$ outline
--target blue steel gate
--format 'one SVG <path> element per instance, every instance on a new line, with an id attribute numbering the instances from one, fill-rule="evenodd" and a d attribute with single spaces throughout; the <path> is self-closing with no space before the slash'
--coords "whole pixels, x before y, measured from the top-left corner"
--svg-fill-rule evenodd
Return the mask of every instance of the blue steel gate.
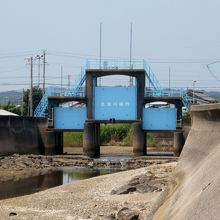
<path id="1" fill-rule="evenodd" d="M 176 130 L 177 120 L 177 109 L 175 108 L 152 108 L 148 107 L 150 108 L 143 108 L 143 113 L 142 126 L 143 130 Z"/>
<path id="2" fill-rule="evenodd" d="M 137 120 L 137 102 L 136 87 L 95 87 L 94 112 L 94 120 L 108 120 L 110 119 L 132 121 Z M 143 108 L 142 121 L 142 126 L 143 130 L 176 130 L 177 110 L 176 108 L 154 108 L 150 107 L 148 108 Z M 69 129 L 84 130 L 84 124 L 87 118 L 87 107 L 54 107 L 53 111 L 54 125 L 54 129 Z"/>
<path id="3" fill-rule="evenodd" d="M 94 90 L 94 101 L 93 105 L 94 113 L 94 119 L 97 120 L 107 120 L 111 119 L 120 120 L 136 120 L 137 118 L 137 88 L 135 87 L 95 87 Z"/>
<path id="4" fill-rule="evenodd" d="M 79 108 L 73 107 L 55 107 L 53 111 L 54 111 L 54 117 L 53 115 L 54 121 L 54 128 L 57 129 L 68 129 L 83 130 L 84 128 L 84 123 L 87 117 L 87 112 L 86 107 L 77 107 Z"/>

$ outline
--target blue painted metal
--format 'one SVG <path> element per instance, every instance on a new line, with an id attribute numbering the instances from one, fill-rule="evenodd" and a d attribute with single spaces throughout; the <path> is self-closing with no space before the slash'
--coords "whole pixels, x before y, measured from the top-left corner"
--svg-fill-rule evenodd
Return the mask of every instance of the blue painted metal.
<path id="1" fill-rule="evenodd" d="M 48 87 L 45 92 L 42 98 L 34 112 L 34 116 L 36 117 L 40 117 L 44 116 L 45 110 L 47 109 L 48 103 L 48 96 L 56 95 L 60 95 L 60 89 L 55 87 Z"/>
<path id="2" fill-rule="evenodd" d="M 182 101 L 184 108 L 185 106 L 188 111 L 192 102 L 193 103 L 192 97 L 188 96 L 187 93 L 186 93 L 182 95 Z"/>
<path id="3" fill-rule="evenodd" d="M 96 59 L 92 59 L 94 60 L 87 60 L 86 64 L 86 68 L 89 69 L 111 69 L 115 70 L 120 69 L 144 69 L 146 73 L 146 78 L 150 83 L 150 84 L 154 90 L 158 92 L 159 95 L 161 88 L 160 84 L 155 75 L 150 67 L 150 66 L 146 60 L 132 60 L 132 66 L 129 60 L 111 59 L 106 59 L 102 60 L 101 67 L 100 66 L 100 60 Z"/>
<path id="4" fill-rule="evenodd" d="M 79 80 L 76 80 L 72 88 L 68 91 L 66 91 L 58 95 L 69 96 L 83 96 L 84 94 L 83 85 L 86 79 L 86 74 L 85 74 L 87 69 L 111 69 L 115 70 L 120 69 L 144 69 L 146 73 L 146 82 L 149 82 L 148 88 L 146 88 L 145 96 L 174 96 L 178 96 L 182 98 L 183 105 L 188 109 L 191 102 L 190 97 L 187 96 L 186 91 L 182 90 L 171 90 L 163 89 L 160 84 L 147 61 L 143 60 L 132 60 L 132 66 L 129 60 L 121 60 L 111 59 L 103 60 L 100 67 L 100 60 L 96 59 L 97 60 L 87 60 L 85 67 L 81 68 L 81 72 L 79 75 Z M 42 99 L 38 105 L 34 113 L 36 117 L 44 116 L 44 113 L 47 108 L 48 102 L 48 96 L 54 95 L 50 88 L 48 88 L 45 93 Z"/>
<path id="5" fill-rule="evenodd" d="M 186 93 L 186 90 L 180 89 L 172 89 L 170 90 L 166 88 L 162 88 L 160 84 L 152 70 L 149 64 L 146 60 L 132 60 L 132 64 L 131 66 L 130 61 L 126 60 L 110 59 L 106 59 L 102 60 L 101 67 L 100 66 L 100 60 L 98 59 L 95 59 L 91 60 L 87 60 L 86 65 L 86 69 L 110 69 L 114 70 L 123 69 L 144 69 L 146 73 L 145 75 L 146 77 L 146 82 L 149 82 L 148 89 L 146 84 L 146 90 L 145 95 L 148 96 L 174 96 L 181 97 L 182 99 L 183 106 L 185 106 L 188 110 L 192 100 L 190 98 Z"/>
<path id="6" fill-rule="evenodd" d="M 96 59 L 92 60 L 87 60 L 86 65 L 86 69 L 111 69 L 115 70 L 120 69 L 144 69 L 146 73 L 146 82 L 148 81 L 149 83 L 148 88 L 146 88 L 145 96 L 175 96 L 180 97 L 182 98 L 183 106 L 185 106 L 188 110 L 190 105 L 191 101 L 190 97 L 186 95 L 186 90 L 180 89 L 173 89 L 169 90 L 166 88 L 162 88 L 160 84 L 152 70 L 149 64 L 146 60 L 135 60 L 137 59 L 132 60 L 132 64 L 131 66 L 130 61 L 126 60 L 110 59 L 102 60 L 101 67 L 100 66 L 100 60 Z"/>
<path id="7" fill-rule="evenodd" d="M 143 60 L 143 69 L 145 70 L 146 74 L 147 75 L 145 75 L 148 80 L 150 83 L 150 84 L 156 92 L 159 96 L 160 95 L 162 88 L 161 90 L 161 86 L 155 75 L 152 70 L 150 66 L 146 60 Z"/>
<path id="8" fill-rule="evenodd" d="M 191 103 L 192 103 L 192 99 L 191 97 L 187 95 L 187 91 L 182 89 L 172 89 L 162 88 L 159 92 L 155 90 L 150 90 L 146 89 L 145 94 L 145 96 L 153 96 L 153 97 L 157 96 L 155 97 L 164 96 L 162 97 L 167 96 L 178 97 L 182 98 L 182 105 L 188 109 L 188 111 Z"/>
<path id="9" fill-rule="evenodd" d="M 40 117 L 44 116 L 44 114 L 48 106 L 48 97 L 51 96 L 83 96 L 84 94 L 83 85 L 85 81 L 86 77 L 85 70 L 82 70 L 81 75 L 80 73 L 80 78 L 79 83 L 74 84 L 73 88 L 70 90 L 65 90 L 62 94 L 60 88 L 50 87 L 47 88 L 45 93 L 42 98 L 34 112 L 34 116 L 36 117 Z"/>
<path id="10" fill-rule="evenodd" d="M 82 68 L 79 80 L 76 80 L 72 88 L 72 89 L 66 91 L 61 95 L 66 96 L 83 96 L 84 94 L 83 85 L 86 79 L 85 68 Z"/>
<path id="11" fill-rule="evenodd" d="M 177 111 L 177 109 L 175 108 L 143 108 L 143 130 L 176 130 Z"/>
<path id="12" fill-rule="evenodd" d="M 136 87 L 95 87 L 94 90 L 94 118 L 97 120 L 108 120 L 111 118 L 113 118 L 117 120 L 136 120 L 137 118 L 137 91 Z"/>
<path id="13" fill-rule="evenodd" d="M 54 128 L 57 129 L 84 129 L 84 123 L 87 117 L 86 108 L 87 107 L 71 108 L 67 108 L 55 107 L 54 110 Z"/>

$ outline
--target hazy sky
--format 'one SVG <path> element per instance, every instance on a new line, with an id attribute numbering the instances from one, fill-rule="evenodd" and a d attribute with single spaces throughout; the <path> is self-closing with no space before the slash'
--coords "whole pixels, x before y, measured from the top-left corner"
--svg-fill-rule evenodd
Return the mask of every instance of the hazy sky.
<path id="1" fill-rule="evenodd" d="M 108 0 L 40 0 L 36 1 L 30 0 L 0 0 L 0 86 L 0 90 L 17 89 L 27 88 L 29 80 L 29 71 L 24 59 L 41 53 L 44 48 L 47 52 L 47 83 L 54 84 L 60 84 L 60 70 L 62 64 L 64 73 L 64 83 L 67 83 L 67 75 L 71 74 L 71 81 L 75 79 L 86 58 L 99 58 L 99 23 L 102 22 L 102 51 L 103 57 L 116 57 L 129 58 L 129 42 L 130 22 L 133 22 L 133 58 L 148 60 L 162 86 L 168 86 L 169 65 L 171 69 L 171 87 L 192 87 L 193 81 L 197 80 L 196 87 L 220 90 L 220 71 L 220 62 L 209 66 L 215 76 L 211 75 L 205 68 L 206 64 L 220 60 L 220 30 L 219 26 L 220 16 L 220 0 Z M 37 65 L 34 69 L 35 81 L 37 83 Z"/>

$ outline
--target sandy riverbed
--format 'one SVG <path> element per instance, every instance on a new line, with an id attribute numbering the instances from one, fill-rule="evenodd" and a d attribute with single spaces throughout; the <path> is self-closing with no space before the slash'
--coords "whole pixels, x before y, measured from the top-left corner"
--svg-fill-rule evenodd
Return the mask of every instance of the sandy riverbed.
<path id="1" fill-rule="evenodd" d="M 93 168 L 106 167 L 124 166 L 124 168 L 133 170 L 124 171 L 119 173 L 96 177 L 91 179 L 83 180 L 76 183 L 53 188 L 37 193 L 29 195 L 0 201 L 0 219 L 95 219 L 145 219 L 153 214 L 158 207 L 165 194 L 165 189 L 172 181 L 171 175 L 172 171 L 176 165 L 178 158 L 172 157 L 140 157 L 123 160 L 114 160 L 91 159 L 80 155 L 81 148 L 69 149 L 64 150 L 73 154 L 51 156 L 33 155 L 13 155 L 0 158 L 0 182 L 13 181 L 49 172 L 60 167 L 68 166 L 95 167 Z M 132 149 L 129 147 L 103 147 L 102 154 L 106 156 L 132 156 Z"/>
<path id="2" fill-rule="evenodd" d="M 86 157 L 82 156 L 82 148 L 66 148 L 63 150 L 69 154 L 63 155 L 48 156 L 38 155 L 19 155 L 17 154 L 8 156 L 4 156 L 0 157 L 0 182 L 11 181 L 15 181 L 20 179 L 38 175 L 46 173 L 51 171 L 60 167 L 66 167 L 75 166 L 82 167 L 107 168 L 122 167 L 125 169 L 135 169 L 151 165 L 177 161 L 179 158 L 166 156 L 162 157 L 153 156 L 147 157 L 132 157 L 131 147 L 118 147 L 114 146 L 112 147 L 108 146 L 102 148 L 102 155 L 105 155 L 104 159 L 93 159 Z M 114 160 L 118 157 L 123 158 L 121 159 Z"/>
<path id="3" fill-rule="evenodd" d="M 159 206 L 165 195 L 166 190 L 165 189 L 172 181 L 172 171 L 176 165 L 176 162 L 172 162 L 168 163 L 152 165 L 147 167 L 134 170 L 131 170 L 109 175 L 96 177 L 91 179 L 83 180 L 77 183 L 57 187 L 34 194 L 0 201 L 0 219 L 113 219 L 150 219 Z"/>

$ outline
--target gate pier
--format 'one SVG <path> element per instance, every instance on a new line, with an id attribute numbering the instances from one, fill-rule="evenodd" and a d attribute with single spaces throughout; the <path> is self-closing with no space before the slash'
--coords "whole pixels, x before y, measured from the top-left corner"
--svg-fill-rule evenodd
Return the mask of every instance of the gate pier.
<path id="1" fill-rule="evenodd" d="M 84 125 L 83 142 L 83 154 L 92 158 L 96 158 L 100 156 L 100 147 L 99 140 L 100 124 L 93 122 L 85 122 Z"/>
<path id="2" fill-rule="evenodd" d="M 143 129 L 142 128 L 142 123 L 140 122 L 136 122 L 134 123 L 133 124 L 133 154 L 136 156 L 141 156 L 146 155 L 146 135 Z"/>

